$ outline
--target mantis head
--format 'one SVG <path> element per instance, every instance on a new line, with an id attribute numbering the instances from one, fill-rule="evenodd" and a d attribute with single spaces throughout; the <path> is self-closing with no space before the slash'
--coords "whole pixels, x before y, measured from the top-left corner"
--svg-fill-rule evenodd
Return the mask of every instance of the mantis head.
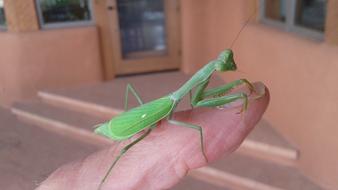
<path id="1" fill-rule="evenodd" d="M 221 52 L 216 61 L 216 70 L 219 71 L 234 71 L 238 68 L 237 67 L 233 58 L 233 51 L 231 49 L 227 49 L 222 52 Z"/>

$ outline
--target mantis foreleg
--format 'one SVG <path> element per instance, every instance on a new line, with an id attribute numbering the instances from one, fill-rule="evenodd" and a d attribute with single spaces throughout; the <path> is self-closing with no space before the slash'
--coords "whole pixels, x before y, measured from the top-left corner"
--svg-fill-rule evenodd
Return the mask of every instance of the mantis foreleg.
<path id="1" fill-rule="evenodd" d="M 252 84 L 246 79 L 238 79 L 240 80 L 236 80 L 221 86 L 217 87 L 207 90 L 202 93 L 202 98 L 204 98 L 212 96 L 220 96 L 224 95 L 229 92 L 236 87 L 241 85 L 244 84 L 249 88 L 251 94 L 254 90 L 254 88 Z"/>
<path id="2" fill-rule="evenodd" d="M 192 102 L 192 91 L 190 89 L 189 93 L 189 97 L 191 109 L 193 109 L 193 106 L 191 102 Z"/>
<path id="3" fill-rule="evenodd" d="M 242 112 L 246 110 L 248 105 L 248 98 L 246 94 L 244 93 L 240 93 L 232 94 L 225 96 L 225 94 L 229 92 L 232 89 L 238 86 L 243 84 L 247 85 L 251 93 L 254 89 L 251 83 L 245 79 L 239 79 L 241 80 L 236 80 L 225 85 L 214 88 L 204 91 L 208 84 L 209 80 L 206 81 L 202 83 L 197 87 L 196 92 L 192 100 L 192 105 L 196 107 L 213 107 L 220 106 L 225 104 L 230 103 L 239 99 L 243 99 L 244 101 L 242 109 L 240 112 Z M 214 98 L 204 99 L 208 97 L 212 97 Z"/>
<path id="4" fill-rule="evenodd" d="M 243 105 L 241 111 L 238 113 L 241 113 L 246 110 L 247 110 L 248 104 L 248 96 L 244 93 L 235 93 L 237 94 L 232 94 L 230 95 L 213 98 L 209 99 L 205 99 L 200 101 L 196 103 L 195 107 L 215 107 L 224 105 L 235 101 L 239 99 L 243 99 Z"/>
<path id="5" fill-rule="evenodd" d="M 208 86 L 210 77 L 209 78 L 200 84 L 196 87 L 195 93 L 192 98 L 191 101 L 191 105 L 194 106 L 195 106 L 195 104 L 199 101 L 203 99 L 203 94 L 207 86 Z"/>
<path id="6" fill-rule="evenodd" d="M 199 85 L 198 87 L 197 85 L 196 91 L 194 95 L 191 103 L 193 104 L 191 105 L 196 105 L 197 103 L 198 102 L 206 98 L 206 97 L 215 96 L 223 96 L 234 88 L 243 84 L 247 85 L 250 91 L 250 93 L 254 91 L 254 87 L 253 86 L 248 80 L 244 79 L 238 79 L 240 80 L 236 80 L 224 85 L 210 89 L 205 91 L 205 89 L 207 86 L 209 82 L 209 80 L 207 80 Z"/>

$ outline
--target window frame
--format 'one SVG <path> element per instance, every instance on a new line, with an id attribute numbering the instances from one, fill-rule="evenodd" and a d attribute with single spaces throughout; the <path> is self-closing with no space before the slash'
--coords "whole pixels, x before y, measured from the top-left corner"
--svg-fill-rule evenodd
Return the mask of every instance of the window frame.
<path id="1" fill-rule="evenodd" d="M 2 32 L 3 31 L 7 31 L 7 24 L 3 25 L 0 24 L 0 31 Z M 3 5 L 4 12 L 5 14 L 5 8 Z M 5 16 L 5 20 L 7 23 L 6 18 L 6 14 Z"/>
<path id="2" fill-rule="evenodd" d="M 91 14 L 90 20 L 80 21 L 72 21 L 64 22 L 48 23 L 44 23 L 43 19 L 42 10 L 40 5 L 40 1 L 42 0 L 35 0 L 35 4 L 40 28 L 43 29 L 53 29 L 66 28 L 77 27 L 90 26 L 95 25 L 95 18 L 93 2 L 92 0 L 88 0 L 89 5 L 88 3 L 89 10 Z"/>
<path id="3" fill-rule="evenodd" d="M 286 8 L 285 22 L 274 20 L 265 16 L 266 0 L 260 0 L 259 3 L 260 3 L 259 18 L 260 22 L 264 23 L 265 24 L 273 26 L 288 32 L 291 32 L 307 37 L 317 40 L 323 41 L 325 37 L 326 28 L 324 26 L 325 30 L 323 31 L 318 31 L 314 29 L 311 29 L 304 26 L 297 25 L 295 17 L 296 17 L 296 13 L 297 1 L 293 0 L 285 0 L 286 2 Z M 325 21 L 326 23 L 326 18 Z"/>

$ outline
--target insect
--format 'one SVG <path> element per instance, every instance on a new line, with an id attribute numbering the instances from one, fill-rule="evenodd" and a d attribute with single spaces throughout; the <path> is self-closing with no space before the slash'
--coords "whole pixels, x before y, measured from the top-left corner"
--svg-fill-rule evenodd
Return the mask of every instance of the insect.
<path id="1" fill-rule="evenodd" d="M 124 112 L 110 120 L 100 125 L 95 129 L 95 133 L 102 135 L 116 141 L 127 140 L 142 131 L 145 132 L 135 140 L 124 147 L 114 161 L 101 181 L 99 190 L 106 180 L 109 174 L 120 158 L 133 146 L 150 134 L 153 129 L 157 127 L 157 123 L 165 118 L 171 124 L 193 129 L 199 132 L 202 153 L 206 161 L 208 161 L 205 152 L 202 127 L 192 124 L 172 119 L 172 116 L 177 106 L 185 95 L 190 94 L 190 102 L 193 107 L 216 107 L 224 105 L 239 99 L 243 99 L 243 105 L 240 112 L 246 111 L 248 104 L 248 97 L 246 93 L 240 92 L 239 93 L 224 95 L 237 86 L 244 84 L 249 88 L 251 94 L 254 90 L 253 86 L 248 80 L 244 79 L 237 80 L 211 89 L 206 90 L 211 76 L 216 71 L 233 71 L 237 69 L 236 65 L 233 58 L 233 54 L 232 50 L 228 49 L 220 53 L 217 59 L 211 61 L 197 72 L 184 84 L 177 90 L 163 97 L 144 104 L 140 97 L 130 83 L 127 86 L 126 91 L 125 110 L 128 106 L 128 93 L 131 91 L 141 105 L 139 106 Z M 195 90 L 193 95 L 191 95 L 192 90 Z"/>

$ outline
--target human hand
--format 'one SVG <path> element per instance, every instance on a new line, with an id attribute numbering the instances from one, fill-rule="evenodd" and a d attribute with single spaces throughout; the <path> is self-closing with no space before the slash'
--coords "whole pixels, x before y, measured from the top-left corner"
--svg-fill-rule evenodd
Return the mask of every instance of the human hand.
<path id="1" fill-rule="evenodd" d="M 173 186 L 181 180 L 190 170 L 207 165 L 201 151 L 199 133 L 195 130 L 171 125 L 166 121 L 162 121 L 158 127 L 148 136 L 143 140 L 131 148 L 118 162 L 103 185 L 101 190 L 128 190 L 132 189 L 143 190 L 150 190 L 167 189 Z M 248 110 L 241 114 L 237 114 L 239 107 L 234 107 L 222 109 L 210 108 L 200 108 L 176 113 L 173 117 L 177 120 L 195 124 L 203 127 L 206 153 L 209 161 L 213 161 L 219 158 L 224 154 L 229 154 L 236 149 L 261 118 L 269 102 L 269 93 L 265 88 L 265 94 L 261 97 L 257 99 L 250 99 Z M 116 147 L 108 148 L 88 156 L 86 159 L 63 166 L 50 175 L 40 186 L 37 190 L 96 190 L 107 170 L 119 152 L 118 149 L 125 145 L 120 144 L 116 150 Z M 265 87 L 261 84 L 256 83 L 254 87 L 264 89 Z"/>

